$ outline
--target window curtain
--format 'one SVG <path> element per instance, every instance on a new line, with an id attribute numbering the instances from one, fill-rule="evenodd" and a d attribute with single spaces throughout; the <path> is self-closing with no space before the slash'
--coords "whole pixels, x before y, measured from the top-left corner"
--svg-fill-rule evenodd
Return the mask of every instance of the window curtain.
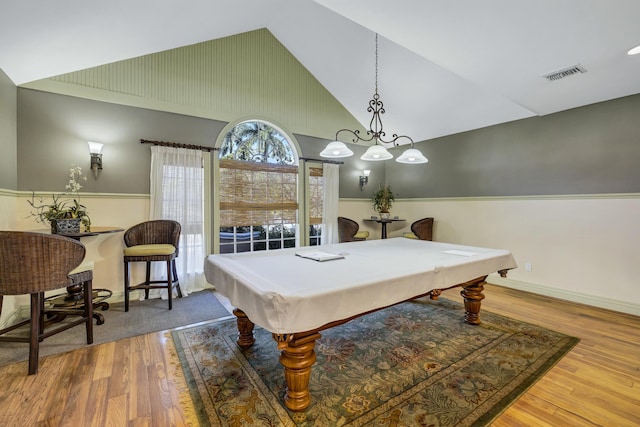
<path id="1" fill-rule="evenodd" d="M 323 163 L 324 188 L 323 203 L 323 222 L 324 226 L 322 244 L 327 244 L 338 243 L 338 226 L 337 222 L 339 198 L 339 164 Z"/>
<path id="2" fill-rule="evenodd" d="M 323 167 L 309 167 L 309 204 L 308 210 L 309 212 L 309 225 L 318 225 L 323 223 L 324 193 L 324 186 Z"/>
<path id="3" fill-rule="evenodd" d="M 203 271 L 205 252 L 204 219 L 204 176 L 202 151 L 198 150 L 157 146 L 152 146 L 151 150 L 150 197 L 150 219 L 168 219 L 178 221 L 181 225 L 180 245 L 176 264 L 180 286 L 184 296 L 192 292 L 204 289 L 206 283 Z M 154 262 L 156 277 L 166 277 L 166 267 Z M 166 289 L 151 290 L 150 296 L 167 298 Z"/>

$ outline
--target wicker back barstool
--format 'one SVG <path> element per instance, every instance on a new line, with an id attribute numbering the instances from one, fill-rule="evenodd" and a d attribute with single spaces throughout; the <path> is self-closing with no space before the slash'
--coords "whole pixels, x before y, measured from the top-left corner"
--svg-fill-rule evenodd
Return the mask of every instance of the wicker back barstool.
<path id="1" fill-rule="evenodd" d="M 149 298 L 149 289 L 167 289 L 169 310 L 172 310 L 172 291 L 175 286 L 179 298 L 183 298 L 177 274 L 176 261 L 178 254 L 181 226 L 179 222 L 171 220 L 151 220 L 133 226 L 126 231 L 124 235 L 125 248 L 124 249 L 124 283 L 125 311 L 129 311 L 129 292 L 139 289 L 145 290 L 145 299 Z M 129 262 L 146 262 L 146 274 L 145 281 L 135 285 L 130 285 Z M 166 262 L 166 280 L 151 280 L 151 262 Z"/>
<path id="2" fill-rule="evenodd" d="M 433 230 L 434 218 L 430 217 L 426 218 L 423 218 L 416 221 L 411 224 L 411 233 L 405 233 L 405 237 L 423 240 L 432 241 L 433 239 Z"/>
<path id="3" fill-rule="evenodd" d="M 359 231 L 359 224 L 355 221 L 349 218 L 338 216 L 338 227 L 339 241 L 340 243 L 345 242 L 359 241 L 366 240 L 369 235 L 369 231 Z"/>
<path id="4" fill-rule="evenodd" d="M 93 340 L 92 274 L 92 269 L 78 269 L 84 258 L 86 250 L 83 244 L 70 238 L 50 234 L 10 231 L 0 231 L 0 303 L 3 295 L 30 295 L 30 318 L 0 330 L 0 342 L 29 342 L 29 358 L 28 375 L 38 372 L 39 343 L 46 338 L 77 325 L 85 323 L 87 343 L 91 344 Z M 83 284 L 84 309 L 65 314 L 81 316 L 73 321 L 63 323 L 51 328 L 47 325 L 45 331 L 45 315 L 44 292 L 64 288 L 76 284 Z M 26 324 L 30 325 L 28 338 L 17 334 L 4 335 Z"/>

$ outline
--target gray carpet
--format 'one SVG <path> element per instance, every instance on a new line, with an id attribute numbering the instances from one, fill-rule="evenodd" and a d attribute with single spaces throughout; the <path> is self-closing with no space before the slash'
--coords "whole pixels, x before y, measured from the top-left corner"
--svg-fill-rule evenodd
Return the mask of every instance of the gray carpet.
<path id="1" fill-rule="evenodd" d="M 96 311 L 103 314 L 105 321 L 103 325 L 97 325 L 94 319 L 94 345 L 118 340 L 124 338 L 181 327 L 232 315 L 218 300 L 211 289 L 193 293 L 183 298 L 174 298 L 172 311 L 168 311 L 168 304 L 167 300 L 155 299 L 144 301 L 130 301 L 129 313 L 124 311 L 124 302 L 110 304 L 109 310 L 103 311 L 99 309 Z M 48 355 L 62 353 L 86 346 L 86 335 L 84 326 L 77 326 L 45 339 L 40 344 L 40 358 Z M 28 343 L 1 342 L 0 347 L 0 366 L 28 360 Z M 29 332 L 25 327 L 24 331 Z"/>

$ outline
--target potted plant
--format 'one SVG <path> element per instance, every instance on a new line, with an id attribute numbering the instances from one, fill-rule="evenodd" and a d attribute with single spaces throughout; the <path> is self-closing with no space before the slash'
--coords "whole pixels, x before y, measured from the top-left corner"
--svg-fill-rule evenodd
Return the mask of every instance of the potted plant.
<path id="1" fill-rule="evenodd" d="M 70 178 L 68 183 L 65 187 L 67 192 L 56 194 L 52 194 L 50 203 L 41 197 L 36 197 L 34 192 L 32 192 L 32 199 L 27 201 L 33 209 L 30 213 L 38 223 L 49 223 L 51 227 L 51 232 L 55 234 L 73 233 L 80 231 L 80 224 L 84 225 L 86 231 L 90 231 L 91 221 L 85 206 L 80 203 L 79 189 L 83 187 L 79 183 L 80 178 L 86 180 L 86 176 L 83 176 L 80 166 L 76 166 L 71 168 L 69 172 Z"/>
<path id="2" fill-rule="evenodd" d="M 380 185 L 379 189 L 374 194 L 372 199 L 373 203 L 373 207 L 376 212 L 380 213 L 381 218 L 388 219 L 390 215 L 389 214 L 391 208 L 394 200 L 394 196 L 391 190 L 390 186 Z"/>

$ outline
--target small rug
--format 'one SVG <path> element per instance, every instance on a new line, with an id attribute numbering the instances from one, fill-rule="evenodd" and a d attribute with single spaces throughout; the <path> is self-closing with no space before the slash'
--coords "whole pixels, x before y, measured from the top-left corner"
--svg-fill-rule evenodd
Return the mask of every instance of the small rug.
<path id="1" fill-rule="evenodd" d="M 168 301 L 160 299 L 152 299 L 144 301 L 131 300 L 129 311 L 125 312 L 123 302 L 111 303 L 109 309 L 105 311 L 99 309 L 95 311 L 104 315 L 104 324 L 98 326 L 94 319 L 94 341 L 92 346 L 121 339 L 199 323 L 232 315 L 219 301 L 212 289 L 206 289 L 198 292 L 194 292 L 183 298 L 173 298 L 173 310 L 168 311 Z M 87 346 L 85 329 L 83 325 L 74 327 L 45 339 L 40 344 L 40 357 L 67 352 Z M 28 360 L 29 350 L 29 343 L 3 342 L 0 346 L 0 366 Z M 13 334 L 28 336 L 28 326 L 16 330 Z M 69 316 L 67 320 L 75 320 L 77 316 Z"/>
<path id="2" fill-rule="evenodd" d="M 201 426 L 476 426 L 487 425 L 543 375 L 577 343 L 579 339 L 487 312 L 481 312 L 482 325 L 474 326 L 463 323 L 464 308 L 462 304 L 443 299 L 435 302 L 426 299 L 398 305 L 364 316 L 337 327 L 323 331 L 316 345 L 317 362 L 313 365 L 310 383 L 311 404 L 305 411 L 294 412 L 287 409 L 282 401 L 286 385 L 277 347 L 269 332 L 256 327 L 256 343 L 247 351 L 236 346 L 237 328 L 234 318 L 171 332 L 179 359 Z"/>

